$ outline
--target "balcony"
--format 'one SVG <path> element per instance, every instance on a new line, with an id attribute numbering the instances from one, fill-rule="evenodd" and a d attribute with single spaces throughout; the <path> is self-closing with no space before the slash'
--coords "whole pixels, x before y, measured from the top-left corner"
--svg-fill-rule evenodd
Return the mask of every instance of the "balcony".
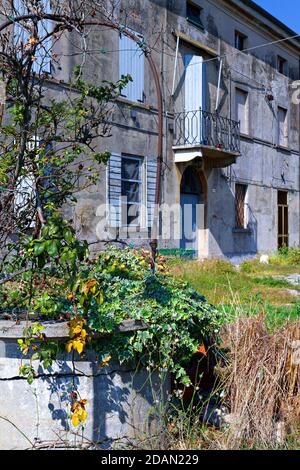
<path id="1" fill-rule="evenodd" d="M 236 158 L 240 156 L 240 123 L 223 117 L 216 113 L 211 113 L 200 109 L 195 111 L 183 112 L 174 115 L 174 139 L 173 148 L 175 155 L 175 162 L 187 162 L 199 157 L 203 157 L 209 163 L 211 167 L 226 167 L 236 162 Z"/>

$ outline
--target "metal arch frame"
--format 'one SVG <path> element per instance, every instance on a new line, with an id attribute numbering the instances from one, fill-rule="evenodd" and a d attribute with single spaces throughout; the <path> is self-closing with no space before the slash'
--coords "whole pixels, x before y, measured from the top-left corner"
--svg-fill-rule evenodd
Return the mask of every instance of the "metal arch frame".
<path id="1" fill-rule="evenodd" d="M 116 30 L 130 38 L 136 42 L 143 52 L 148 62 L 154 79 L 157 97 L 158 111 L 158 129 L 157 152 L 157 161 L 156 184 L 154 208 L 152 227 L 150 244 L 152 256 L 151 259 L 151 267 L 154 273 L 158 241 L 158 217 L 161 187 L 161 174 L 163 151 L 163 104 L 162 91 L 158 71 L 151 55 L 151 52 L 143 41 L 126 28 L 122 28 L 119 24 L 112 21 L 102 21 L 92 20 L 79 23 L 81 27 L 88 26 L 98 26 L 110 28 Z M 66 18 L 64 16 L 49 14 L 38 15 L 34 14 L 30 14 L 10 18 L 0 25 L 0 33 L 7 28 L 14 24 L 25 20 L 40 21 L 44 19 L 48 19 L 57 23 L 63 23 Z M 65 26 L 67 30 L 74 27 L 72 23 Z"/>

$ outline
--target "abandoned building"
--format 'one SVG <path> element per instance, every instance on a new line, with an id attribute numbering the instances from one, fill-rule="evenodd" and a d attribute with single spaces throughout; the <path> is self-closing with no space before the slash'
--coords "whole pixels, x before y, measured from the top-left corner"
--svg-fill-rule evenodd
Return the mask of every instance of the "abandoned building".
<path id="1" fill-rule="evenodd" d="M 133 3 L 123 0 L 117 4 L 119 19 L 126 11 L 126 26 L 147 45 L 158 72 L 163 98 L 163 152 L 159 222 L 159 249 L 164 250 L 188 250 L 197 257 L 234 257 L 274 251 L 283 246 L 299 246 L 300 231 L 299 210 L 299 109 L 295 95 L 295 83 L 299 78 L 300 40 L 294 32 L 250 0 L 137 0 Z M 76 206 L 70 210 L 80 236 L 90 241 L 107 237 L 124 240 L 133 246 L 149 246 L 153 215 L 157 167 L 158 104 L 154 81 L 147 58 L 134 40 L 116 30 L 92 30 L 88 46 L 95 52 L 86 61 L 85 76 L 88 81 L 117 80 L 123 75 L 130 74 L 132 79 L 119 99 L 111 119 L 111 137 L 103 139 L 99 146 L 112 152 L 99 184 L 81 194 Z M 65 80 L 77 60 L 69 53 L 64 59 L 64 68 L 50 70 L 56 81 Z M 72 44 L 61 45 L 70 53 Z"/>

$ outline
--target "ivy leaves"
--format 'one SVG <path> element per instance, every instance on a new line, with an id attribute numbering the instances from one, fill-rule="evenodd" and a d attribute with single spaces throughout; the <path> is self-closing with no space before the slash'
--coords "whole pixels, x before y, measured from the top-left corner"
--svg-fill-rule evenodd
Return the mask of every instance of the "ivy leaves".
<path id="1" fill-rule="evenodd" d="M 77 264 L 76 275 L 69 284 L 65 285 L 65 297 L 71 317 L 69 324 L 69 338 L 65 346 L 68 353 L 75 352 L 82 356 L 87 347 L 97 351 L 99 358 L 99 367 L 105 367 L 113 359 L 121 363 L 136 359 L 147 368 L 154 369 L 167 370 L 174 373 L 176 380 L 186 386 L 190 383 L 185 367 L 194 354 L 206 354 L 205 342 L 207 338 L 214 334 L 221 324 L 221 318 L 218 311 L 186 284 L 175 280 L 165 272 L 153 276 L 150 269 L 148 252 L 110 247 L 93 262 Z M 73 249 L 74 232 L 61 222 L 58 228 L 55 224 L 42 231 L 45 237 L 64 237 L 60 241 L 60 252 L 66 247 Z M 34 307 L 46 313 L 65 308 L 59 298 L 50 298 L 45 293 Z M 116 333 L 116 327 L 126 319 L 138 320 L 147 325 L 146 329 L 124 333 Z M 52 360 L 54 353 L 43 346 L 33 353 L 44 361 Z M 44 239 L 35 245 L 45 244 L 39 256 L 49 256 L 47 242 L 54 239 Z M 100 340 L 93 337 L 95 332 L 106 333 Z M 30 344 L 23 344 L 29 351 Z M 60 261 L 60 254 L 55 258 Z M 30 376 L 29 368 L 26 373 Z"/>
<path id="2" fill-rule="evenodd" d="M 100 332 L 111 332 L 108 342 L 103 344 L 103 353 L 109 351 L 114 357 L 120 361 L 137 357 L 146 367 L 162 369 L 166 369 L 175 374 L 176 379 L 186 386 L 191 382 L 184 368 L 194 354 L 205 351 L 201 348 L 207 337 L 211 336 L 220 325 L 221 319 L 219 312 L 185 283 L 174 280 L 171 276 L 164 274 L 151 275 L 147 252 L 125 249 L 121 250 L 111 247 L 105 252 L 100 254 L 94 267 L 89 269 L 89 276 L 93 276 L 101 286 L 104 296 L 104 304 L 92 305 L 87 313 L 89 327 Z M 120 336 L 113 332 L 116 326 L 126 319 L 140 320 L 149 325 L 147 329 L 130 333 L 120 341 Z M 102 350 L 98 344 L 99 352 Z"/>
<path id="3" fill-rule="evenodd" d="M 82 261 L 88 257 L 88 247 L 87 243 L 78 241 L 73 228 L 59 215 L 54 215 L 48 218 L 47 224 L 43 226 L 40 238 L 36 239 L 30 237 L 24 240 L 22 248 L 24 251 L 24 258 L 36 259 L 37 268 L 42 269 L 50 258 L 71 270 L 76 269 L 76 264 L 77 260 Z"/>

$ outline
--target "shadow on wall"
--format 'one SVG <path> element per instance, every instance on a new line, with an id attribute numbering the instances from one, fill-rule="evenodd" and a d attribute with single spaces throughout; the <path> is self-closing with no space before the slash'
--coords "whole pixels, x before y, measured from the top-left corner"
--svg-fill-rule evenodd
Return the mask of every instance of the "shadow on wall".
<path id="1" fill-rule="evenodd" d="M 166 394 L 168 385 L 168 379 L 161 381 L 157 373 L 152 373 L 138 367 L 134 370 L 127 370 L 123 368 L 122 374 L 118 371 L 113 372 L 103 380 L 103 376 L 99 375 L 95 377 L 93 382 L 94 394 L 93 439 L 103 449 L 108 448 L 119 443 L 124 445 L 129 443 L 133 444 L 146 439 L 155 438 L 162 426 L 159 408 L 164 401 L 162 398 Z"/>
<path id="2" fill-rule="evenodd" d="M 243 228 L 237 228 L 236 223 L 236 198 L 230 186 L 230 181 L 228 177 L 217 170 L 213 170 L 209 186 L 208 203 L 208 225 L 210 241 L 209 253 L 213 256 L 222 255 L 228 257 L 239 255 L 257 254 L 257 220 L 250 205 L 245 203 L 245 219 L 248 225 Z"/>
<path id="3" fill-rule="evenodd" d="M 92 448 L 107 448 L 151 439 L 152 443 L 162 428 L 163 422 L 160 417 L 165 405 L 167 393 L 170 389 L 170 380 L 168 372 L 148 371 L 145 366 L 137 364 L 120 364 L 112 360 L 108 367 L 100 367 L 98 354 L 89 351 L 85 358 L 72 359 L 72 355 L 65 354 L 45 371 L 42 367 L 38 366 L 36 378 L 31 386 L 23 379 L 15 380 L 19 361 L 22 356 L 16 341 L 9 341 L 5 346 L 4 356 L 7 361 L 7 377 L 12 377 L 11 385 L 8 378 L 2 382 L 1 391 L 4 397 L 7 388 L 12 390 L 10 400 L 13 405 L 5 410 L 8 417 L 18 428 L 23 429 L 33 442 L 39 445 L 53 443 L 69 446 L 82 445 Z M 87 420 L 84 424 L 84 430 L 70 425 L 70 409 L 74 392 L 77 400 L 87 399 Z M 23 438 L 15 431 L 11 439 L 13 447 L 24 448 Z M 25 443 L 26 449 L 29 443 Z M 13 388 L 8 388 L 13 384 Z"/>

